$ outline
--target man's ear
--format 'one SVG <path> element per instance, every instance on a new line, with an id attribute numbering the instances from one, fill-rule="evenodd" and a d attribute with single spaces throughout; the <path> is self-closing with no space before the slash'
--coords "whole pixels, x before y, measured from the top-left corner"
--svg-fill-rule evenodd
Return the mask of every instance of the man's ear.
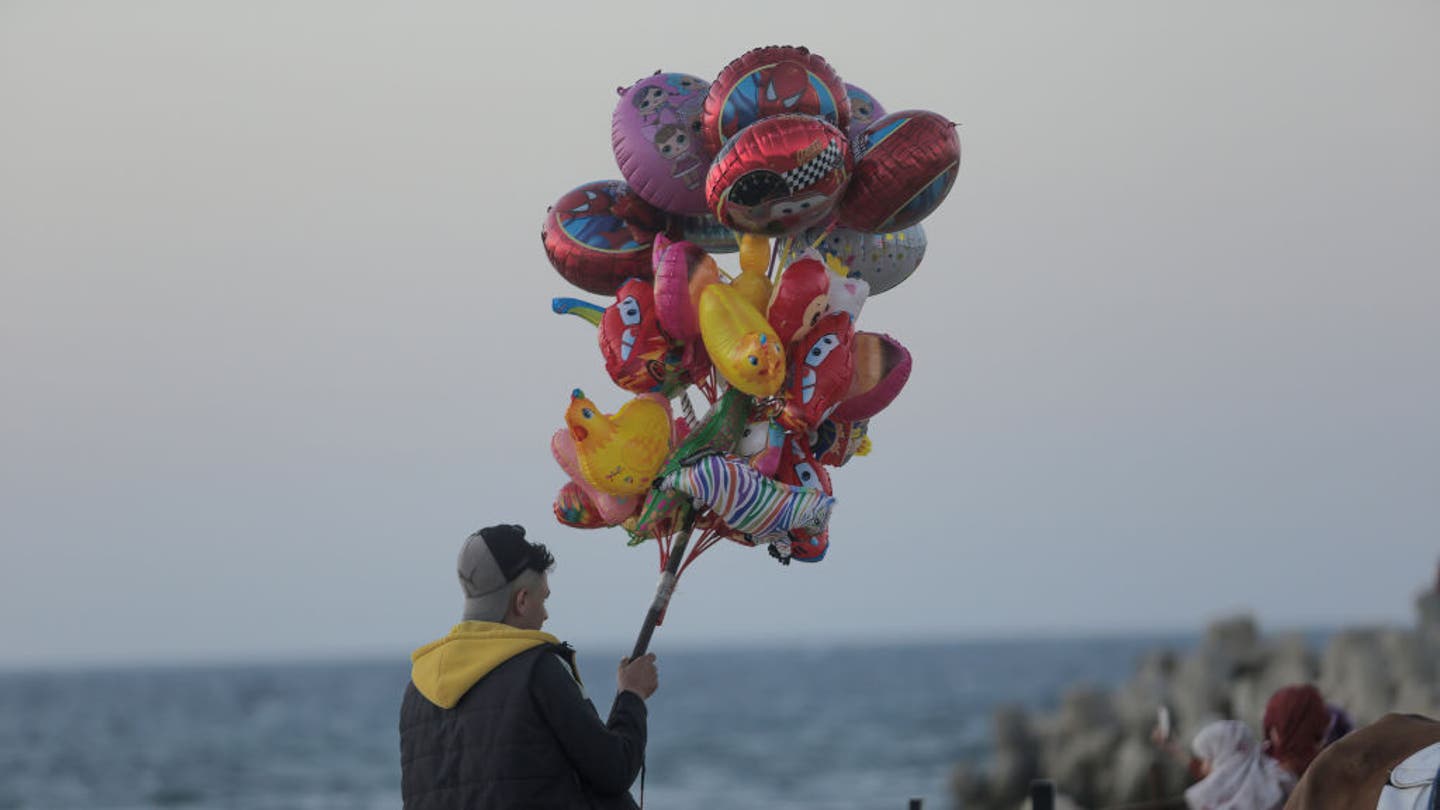
<path id="1" fill-rule="evenodd" d="M 528 588 L 521 587 L 516 589 L 511 598 L 511 612 L 517 616 L 524 616 L 529 608 L 531 601 L 530 592 Z"/>

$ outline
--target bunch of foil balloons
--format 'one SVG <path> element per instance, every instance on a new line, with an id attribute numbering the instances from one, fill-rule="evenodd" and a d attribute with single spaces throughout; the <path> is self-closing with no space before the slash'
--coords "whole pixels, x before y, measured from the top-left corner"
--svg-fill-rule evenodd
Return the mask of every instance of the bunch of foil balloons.
<path id="1" fill-rule="evenodd" d="M 870 420 L 896 398 L 911 373 L 911 355 L 896 338 L 856 328 L 865 300 L 896 287 L 918 268 L 927 244 L 921 222 L 944 201 L 958 174 L 960 150 L 955 124 L 935 112 L 911 109 L 887 114 L 873 95 L 841 80 L 825 59 L 803 47 L 770 46 L 742 54 L 710 81 L 685 73 L 658 72 L 621 89 L 611 125 L 614 152 L 622 178 L 586 183 L 564 194 L 546 214 L 542 234 L 545 253 L 562 277 L 589 293 L 614 298 L 602 304 L 574 298 L 554 298 L 552 309 L 592 323 L 607 374 L 632 397 L 609 413 L 578 389 L 572 390 L 551 450 L 568 479 L 554 501 L 557 520 L 578 528 L 624 527 L 632 544 L 658 540 L 663 569 L 677 533 L 701 530 L 683 565 L 722 539 L 766 548 L 781 562 L 818 562 L 829 552 L 829 518 L 836 500 L 829 471 L 870 450 Z M 721 266 L 716 255 L 738 253 L 739 273 Z M 698 413 L 691 391 L 703 395 L 705 410 Z"/>

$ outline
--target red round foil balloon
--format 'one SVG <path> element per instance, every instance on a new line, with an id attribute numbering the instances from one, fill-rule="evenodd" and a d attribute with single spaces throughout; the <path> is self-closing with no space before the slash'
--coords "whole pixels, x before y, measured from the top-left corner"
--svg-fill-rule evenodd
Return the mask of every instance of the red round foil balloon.
<path id="1" fill-rule="evenodd" d="M 613 295 L 628 278 L 652 279 L 651 244 L 654 233 L 664 226 L 664 215 L 633 192 L 622 181 L 608 180 L 584 184 L 565 194 L 548 211 L 542 227 L 542 241 L 549 261 L 567 281 L 589 292 L 601 295 Z"/>
<path id="2" fill-rule="evenodd" d="M 783 115 L 765 119 L 746 128 L 740 135 L 727 143 L 711 165 L 706 185 L 707 201 L 719 222 L 736 230 L 772 236 L 798 232 L 828 219 L 846 191 L 852 162 L 847 137 L 834 126 L 809 115 Z"/>
<path id="3" fill-rule="evenodd" d="M 803 47 L 769 46 L 754 49 L 731 62 L 710 86 L 701 117 L 702 129 L 710 154 L 715 154 L 727 142 L 752 123 L 771 116 L 786 114 L 803 114 L 821 117 L 842 131 L 847 131 L 851 113 L 845 84 L 823 58 Z"/>
<path id="4" fill-rule="evenodd" d="M 960 146 L 954 123 L 935 113 L 921 110 L 906 110 L 885 116 L 867 128 L 857 141 L 853 176 L 838 213 L 838 219 L 843 227 L 871 233 L 888 233 L 902 230 L 918 223 L 937 208 L 953 186 L 960 162 Z"/>

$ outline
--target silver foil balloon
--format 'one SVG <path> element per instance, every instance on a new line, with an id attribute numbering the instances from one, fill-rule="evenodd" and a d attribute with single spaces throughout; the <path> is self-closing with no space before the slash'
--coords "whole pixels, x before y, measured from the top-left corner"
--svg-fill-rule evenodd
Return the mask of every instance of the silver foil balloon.
<path id="1" fill-rule="evenodd" d="M 683 239 L 696 245 L 709 253 L 716 254 L 735 253 L 740 249 L 736 232 L 722 224 L 712 214 L 675 216 L 671 221 L 678 220 Z"/>
<path id="2" fill-rule="evenodd" d="M 878 234 L 868 233 L 837 227 L 826 233 L 820 228 L 806 234 L 806 242 L 814 245 L 831 268 L 848 276 L 862 279 L 870 285 L 870 295 L 878 295 L 900 284 L 914 272 L 923 258 L 927 243 L 923 227 L 918 224 L 898 232 Z"/>

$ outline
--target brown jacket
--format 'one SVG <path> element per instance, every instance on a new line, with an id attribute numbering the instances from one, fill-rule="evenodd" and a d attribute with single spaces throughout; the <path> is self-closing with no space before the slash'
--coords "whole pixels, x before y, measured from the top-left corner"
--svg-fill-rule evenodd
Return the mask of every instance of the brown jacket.
<path id="1" fill-rule="evenodd" d="M 1440 741 L 1440 722 L 1418 715 L 1388 714 L 1376 722 L 1350 733 L 1323 750 L 1307 769 L 1285 806 L 1285 810 L 1351 810 L 1376 807 L 1382 789 L 1387 783 L 1392 769 L 1417 750 Z"/>

